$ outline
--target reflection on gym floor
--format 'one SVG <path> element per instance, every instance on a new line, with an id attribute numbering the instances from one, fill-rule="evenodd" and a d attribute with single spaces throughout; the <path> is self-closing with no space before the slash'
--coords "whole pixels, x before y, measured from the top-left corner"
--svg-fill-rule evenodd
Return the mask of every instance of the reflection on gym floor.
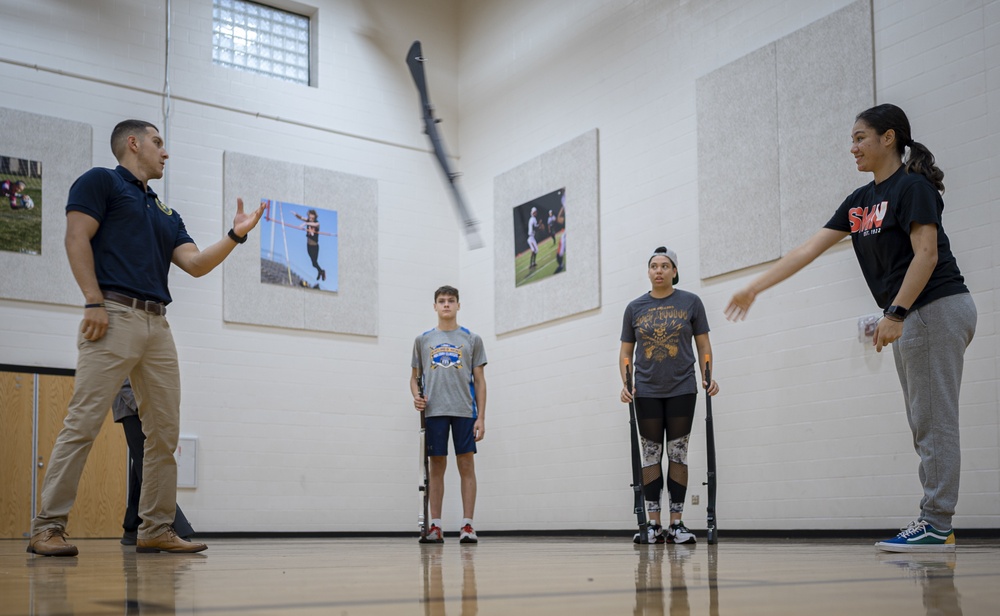
<path id="1" fill-rule="evenodd" d="M 420 544 L 423 578 L 423 593 L 424 613 L 429 616 L 446 616 L 449 598 L 445 591 L 443 566 L 445 548 L 444 544 Z M 461 609 L 453 609 L 452 614 L 463 616 L 473 616 L 478 614 L 478 595 L 476 582 L 475 557 L 478 544 L 459 544 L 458 547 L 461 576 L 461 584 L 457 597 L 450 598 L 450 602 L 459 604 Z"/>
<path id="2" fill-rule="evenodd" d="M 418 544 L 415 538 L 285 539 L 209 539 L 209 551 L 197 554 L 138 554 L 114 540 L 79 540 L 79 558 L 53 558 L 25 554 L 25 541 L 0 539 L 0 615 L 209 614 L 353 615 L 404 614 L 444 616 L 561 614 L 708 615 L 746 614 L 965 615 L 995 614 L 1000 578 L 1000 549 L 995 542 L 960 540 L 957 554 L 878 554 L 868 541 L 721 540 L 718 545 L 635 545 L 626 537 L 589 538 L 491 537 L 487 533 L 478 545 L 462 545 L 450 537 L 444 545 Z"/>

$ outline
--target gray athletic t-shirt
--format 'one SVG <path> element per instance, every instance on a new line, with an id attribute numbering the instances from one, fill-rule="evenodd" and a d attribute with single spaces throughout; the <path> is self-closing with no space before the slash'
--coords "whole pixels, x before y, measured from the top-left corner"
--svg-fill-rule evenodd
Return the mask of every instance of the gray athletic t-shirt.
<path id="1" fill-rule="evenodd" d="M 425 417 L 448 416 L 474 418 L 479 417 L 475 399 L 473 368 L 485 365 L 487 360 L 483 343 L 480 337 L 463 327 L 450 331 L 442 331 L 435 328 L 423 333 L 415 339 L 411 367 L 416 368 L 422 366 L 424 385 L 424 394 L 428 402 Z"/>
<path id="2" fill-rule="evenodd" d="M 648 293 L 630 302 L 624 313 L 621 342 L 636 343 L 634 357 L 634 380 L 637 397 L 664 398 L 693 393 L 697 393 L 699 380 L 696 375 L 694 352 L 692 346 L 692 337 L 710 332 L 703 304 L 697 295 L 676 288 L 668 298 L 655 299 Z"/>

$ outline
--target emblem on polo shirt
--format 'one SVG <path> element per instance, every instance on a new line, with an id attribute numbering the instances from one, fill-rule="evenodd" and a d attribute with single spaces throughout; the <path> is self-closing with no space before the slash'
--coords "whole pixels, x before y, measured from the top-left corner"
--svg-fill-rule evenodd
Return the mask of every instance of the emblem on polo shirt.
<path id="1" fill-rule="evenodd" d="M 156 198 L 156 203 L 159 209 L 163 212 L 168 215 L 172 215 L 172 210 L 157 197 Z"/>

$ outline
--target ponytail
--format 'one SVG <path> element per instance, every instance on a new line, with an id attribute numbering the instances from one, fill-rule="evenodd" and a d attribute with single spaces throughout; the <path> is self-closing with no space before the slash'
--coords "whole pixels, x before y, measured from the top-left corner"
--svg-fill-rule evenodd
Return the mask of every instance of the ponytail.
<path id="1" fill-rule="evenodd" d="M 935 158 L 925 145 L 912 140 L 910 124 L 903 110 L 897 106 L 886 103 L 868 109 L 858 114 L 855 119 L 864 122 L 876 131 L 878 135 L 883 135 L 889 130 L 893 130 L 895 134 L 895 145 L 896 151 L 902 160 L 907 145 L 910 149 L 910 153 L 905 162 L 905 172 L 910 173 L 918 173 L 925 176 L 935 187 L 940 192 L 944 192 L 943 171 L 935 165 Z"/>
<path id="2" fill-rule="evenodd" d="M 909 144 L 910 152 L 905 164 L 905 169 L 907 173 L 918 173 L 925 176 L 935 187 L 939 192 L 943 193 L 946 190 L 943 182 L 944 173 L 940 168 L 935 165 L 935 159 L 933 155 L 925 145 L 911 140 Z"/>

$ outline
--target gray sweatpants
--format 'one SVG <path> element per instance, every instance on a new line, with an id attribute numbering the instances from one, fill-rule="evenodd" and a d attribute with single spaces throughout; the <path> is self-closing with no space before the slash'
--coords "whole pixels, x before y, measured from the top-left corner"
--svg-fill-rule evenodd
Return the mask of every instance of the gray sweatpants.
<path id="1" fill-rule="evenodd" d="M 959 395 L 964 363 L 964 353 L 974 336 L 977 320 L 977 311 L 971 295 L 967 293 L 938 299 L 907 314 L 901 338 L 892 344 L 894 358 L 903 392 L 907 416 L 913 437 L 914 447 L 920 459 L 919 476 L 923 489 L 919 518 L 940 530 L 950 530 L 958 498 L 960 477 Z"/>

